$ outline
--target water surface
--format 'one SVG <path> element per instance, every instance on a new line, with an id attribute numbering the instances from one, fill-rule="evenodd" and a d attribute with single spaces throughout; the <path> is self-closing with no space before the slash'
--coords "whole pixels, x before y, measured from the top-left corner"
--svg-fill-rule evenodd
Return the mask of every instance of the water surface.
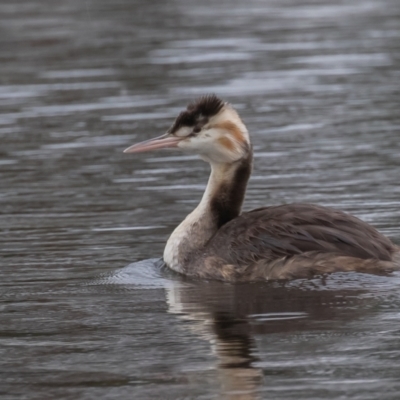
<path id="1" fill-rule="evenodd" d="M 348 211 L 370 223 L 400 244 L 400 111 L 400 3 L 395 0 L 339 2 L 297 1 L 200 2 L 177 0 L 158 4 L 143 1 L 3 0 L 0 6 L 0 261 L 0 395 L 6 399 L 131 399 L 229 398 L 234 399 L 397 399 L 400 388 L 400 275 L 378 277 L 359 274 L 342 274 L 302 281 L 234 286 L 215 282 L 192 282 L 164 269 L 159 260 L 169 233 L 200 200 L 208 175 L 208 166 L 192 155 L 182 156 L 173 151 L 127 156 L 121 151 L 133 142 L 162 134 L 185 104 L 198 95 L 213 92 L 235 104 L 252 134 L 255 152 L 255 166 L 244 209 L 290 202 L 312 202 Z"/>

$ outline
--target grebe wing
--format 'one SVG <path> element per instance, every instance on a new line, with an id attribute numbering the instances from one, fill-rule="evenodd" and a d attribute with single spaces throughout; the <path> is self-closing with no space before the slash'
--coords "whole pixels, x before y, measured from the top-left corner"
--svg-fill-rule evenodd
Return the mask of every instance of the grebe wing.
<path id="1" fill-rule="evenodd" d="M 213 254 L 230 262 L 242 265 L 249 264 L 262 260 L 269 262 L 284 257 L 290 257 L 310 252 L 318 254 L 327 253 L 363 259 L 372 259 L 386 261 L 391 261 L 395 248 L 391 241 L 371 226 L 355 217 L 334 209 L 314 205 L 302 204 L 283 205 L 261 208 L 243 214 L 224 225 L 219 230 L 209 242 L 208 249 Z"/>

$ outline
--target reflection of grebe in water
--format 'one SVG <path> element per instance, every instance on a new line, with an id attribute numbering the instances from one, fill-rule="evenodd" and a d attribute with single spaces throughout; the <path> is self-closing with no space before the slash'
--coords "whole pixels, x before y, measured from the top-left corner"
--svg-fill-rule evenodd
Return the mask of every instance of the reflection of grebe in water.
<path id="1" fill-rule="evenodd" d="M 196 351 L 202 354 L 212 354 L 215 358 L 215 366 L 210 366 L 208 360 L 206 370 L 214 371 L 220 385 L 221 398 L 233 400 L 254 400 L 260 398 L 274 398 L 276 388 L 290 387 L 291 378 L 305 369 L 304 364 L 309 362 L 313 365 L 315 352 L 321 351 L 320 347 L 314 348 L 311 343 L 319 337 L 337 337 L 354 335 L 355 331 L 362 333 L 362 328 L 354 328 L 350 324 L 366 318 L 376 300 L 372 292 L 368 292 L 364 289 L 354 287 L 354 274 L 340 274 L 322 279 L 304 280 L 281 283 L 276 282 L 244 283 L 240 285 L 228 285 L 221 282 L 207 281 L 188 282 L 184 280 L 172 279 L 166 290 L 168 307 L 168 311 L 186 322 L 180 326 L 190 334 L 184 336 L 198 344 L 198 337 L 210 343 L 212 352 L 208 353 L 202 346 L 188 353 L 189 360 L 198 359 Z M 378 291 L 387 278 L 364 275 L 361 279 L 360 287 L 373 287 L 375 282 Z M 330 361 L 330 350 L 323 355 Z M 310 347 L 305 351 L 308 342 Z"/>
<path id="2" fill-rule="evenodd" d="M 263 375 L 262 370 L 254 365 L 257 351 L 251 327 L 245 314 L 241 314 L 232 301 L 232 285 L 222 287 L 223 283 L 215 282 L 207 282 L 194 286 L 179 283 L 175 281 L 173 286 L 167 289 L 168 312 L 177 315 L 188 322 L 184 326 L 192 333 L 211 343 L 212 353 L 216 358 L 215 375 L 219 382 L 221 392 L 227 400 L 254 400 L 258 398 L 257 394 L 263 384 Z M 245 304 L 248 300 L 246 293 L 244 299 L 239 292 L 237 297 L 241 298 L 241 304 Z"/>
<path id="3" fill-rule="evenodd" d="M 174 231 L 167 242 L 164 253 L 164 260 L 171 269 L 189 276 L 235 282 L 244 281 L 299 278 L 337 271 L 354 271 L 372 273 L 383 273 L 400 268 L 400 249 L 371 226 L 355 217 L 334 209 L 305 204 L 294 204 L 266 207 L 241 214 L 241 208 L 252 167 L 252 149 L 247 129 L 232 106 L 212 95 L 201 98 L 180 114 L 166 134 L 161 137 L 130 146 L 125 152 L 139 152 L 172 147 L 196 152 L 211 165 L 211 174 L 207 188 L 199 205 Z"/>

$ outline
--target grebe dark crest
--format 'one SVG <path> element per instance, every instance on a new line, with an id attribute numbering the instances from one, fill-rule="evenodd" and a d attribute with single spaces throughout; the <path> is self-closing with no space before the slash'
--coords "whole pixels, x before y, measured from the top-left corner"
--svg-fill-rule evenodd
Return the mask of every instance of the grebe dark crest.
<path id="1" fill-rule="evenodd" d="M 332 272 L 353 271 L 368 273 L 385 273 L 400 269 L 400 249 L 373 227 L 355 217 L 334 209 L 308 204 L 292 204 L 266 207 L 242 213 L 241 209 L 252 168 L 252 147 L 247 129 L 238 114 L 230 104 L 224 102 L 214 95 L 208 95 L 188 105 L 186 110 L 181 112 L 165 135 L 126 148 L 125 153 L 135 153 L 164 148 L 175 148 L 196 153 L 211 165 L 211 173 L 206 190 L 198 206 L 173 232 L 167 242 L 164 253 L 164 260 L 168 267 L 185 275 L 208 279 L 215 279 L 233 282 L 263 280 L 304 278 Z"/>

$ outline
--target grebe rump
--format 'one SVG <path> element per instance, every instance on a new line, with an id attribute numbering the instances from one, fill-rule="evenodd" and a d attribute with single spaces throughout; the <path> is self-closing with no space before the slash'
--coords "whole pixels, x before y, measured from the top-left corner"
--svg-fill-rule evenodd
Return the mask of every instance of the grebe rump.
<path id="1" fill-rule="evenodd" d="M 164 252 L 164 260 L 168 267 L 185 275 L 208 279 L 215 279 L 233 282 L 262 280 L 303 278 L 337 271 L 355 271 L 367 273 L 386 273 L 400 268 L 400 248 L 371 226 L 355 217 L 335 209 L 306 204 L 293 204 L 265 207 L 241 214 L 241 209 L 252 168 L 252 149 L 247 129 L 237 113 L 230 104 L 224 102 L 214 95 L 203 97 L 188 105 L 187 109 L 179 114 L 172 126 L 163 136 L 136 144 L 126 149 L 125 153 L 135 153 L 164 148 L 174 148 L 195 152 L 211 165 L 211 173 L 206 190 L 199 204 L 173 232 L 167 242 Z"/>

